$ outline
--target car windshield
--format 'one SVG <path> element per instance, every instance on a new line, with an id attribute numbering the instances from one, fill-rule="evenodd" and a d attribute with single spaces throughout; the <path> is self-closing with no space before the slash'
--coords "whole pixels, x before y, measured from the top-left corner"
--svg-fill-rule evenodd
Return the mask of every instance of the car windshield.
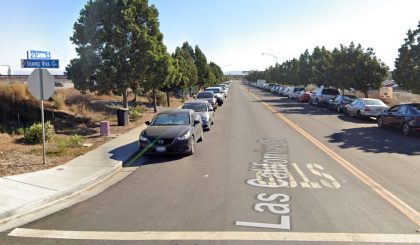
<path id="1" fill-rule="evenodd" d="M 182 109 L 191 109 L 197 112 L 203 112 L 207 111 L 207 107 L 206 103 L 185 103 L 182 107 Z"/>
<path id="2" fill-rule="evenodd" d="M 189 114 L 185 113 L 161 113 L 163 114 L 158 114 L 151 123 L 151 126 L 159 126 L 178 125 L 189 125 L 190 123 Z"/>
<path id="3" fill-rule="evenodd" d="M 214 94 L 212 93 L 199 93 L 197 96 L 197 98 L 213 98 L 214 96 Z"/>
<path id="4" fill-rule="evenodd" d="M 220 93 L 220 89 L 213 88 L 211 89 L 206 89 L 206 91 L 211 91 L 215 93 Z"/>
<path id="5" fill-rule="evenodd" d="M 385 104 L 380 100 L 375 100 L 371 99 L 373 100 L 364 100 L 364 104 L 366 105 L 377 106 L 386 106 L 386 104 Z"/>

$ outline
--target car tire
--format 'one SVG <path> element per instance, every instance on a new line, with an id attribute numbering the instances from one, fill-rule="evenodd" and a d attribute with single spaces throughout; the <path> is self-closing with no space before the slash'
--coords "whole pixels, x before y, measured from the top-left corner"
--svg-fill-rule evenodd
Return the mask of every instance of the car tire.
<path id="1" fill-rule="evenodd" d="M 378 117 L 377 120 L 378 129 L 379 128 L 384 128 L 384 125 L 382 117 Z"/>
<path id="2" fill-rule="evenodd" d="M 194 155 L 195 151 L 195 146 L 194 148 L 195 143 L 195 139 L 193 135 L 192 140 L 192 142 L 191 149 L 189 153 L 189 155 Z"/>
<path id="3" fill-rule="evenodd" d="M 411 134 L 411 129 L 409 125 L 407 125 L 409 124 L 405 122 L 402 127 L 402 129 L 403 135 L 408 136 Z"/>

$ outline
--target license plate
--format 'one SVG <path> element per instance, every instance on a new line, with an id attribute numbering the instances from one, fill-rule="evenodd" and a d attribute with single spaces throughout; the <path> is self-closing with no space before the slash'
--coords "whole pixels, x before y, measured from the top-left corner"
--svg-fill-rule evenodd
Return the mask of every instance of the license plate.
<path id="1" fill-rule="evenodd" d="M 156 146 L 156 151 L 159 152 L 165 152 L 166 151 L 166 147 L 164 147 L 158 146 L 157 148 Z"/>

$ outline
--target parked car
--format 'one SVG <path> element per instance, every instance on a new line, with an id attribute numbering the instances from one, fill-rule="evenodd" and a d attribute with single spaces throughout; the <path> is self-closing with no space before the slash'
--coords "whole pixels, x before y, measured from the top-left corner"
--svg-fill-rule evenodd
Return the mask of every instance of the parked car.
<path id="1" fill-rule="evenodd" d="M 285 87 L 282 91 L 282 95 L 284 96 L 288 96 L 288 92 L 290 91 L 291 87 Z"/>
<path id="2" fill-rule="evenodd" d="M 188 101 L 183 104 L 182 109 L 191 109 L 193 110 L 201 116 L 203 128 L 204 129 L 210 130 L 210 125 L 214 125 L 214 112 L 213 108 L 209 102 L 205 100 L 195 100 L 191 101 Z"/>
<path id="3" fill-rule="evenodd" d="M 305 90 L 299 92 L 297 100 L 301 102 L 307 102 L 305 103 L 309 102 L 309 100 L 311 92 L 309 91 L 303 91 Z"/>
<path id="4" fill-rule="evenodd" d="M 170 110 L 167 110 L 160 112 L 153 118 L 151 122 L 146 121 L 148 127 L 142 131 L 139 137 L 139 148 L 142 153 L 147 154 L 184 154 L 182 153 L 194 154 L 194 144 L 199 141 L 203 141 L 203 130 L 202 121 L 200 115 L 189 109 L 174 109 Z"/>
<path id="5" fill-rule="evenodd" d="M 223 101 L 225 97 L 223 92 L 222 88 L 218 87 L 209 87 L 204 90 L 205 91 L 212 91 L 215 95 L 217 100 L 218 106 L 219 106 L 223 105 Z"/>
<path id="6" fill-rule="evenodd" d="M 196 97 L 197 100 L 203 100 L 208 101 L 211 105 L 213 108 L 215 112 L 218 106 L 217 99 L 213 92 L 211 91 L 205 91 L 203 92 L 199 92 Z"/>
<path id="7" fill-rule="evenodd" d="M 224 95 L 225 98 L 227 98 L 229 89 L 227 85 L 225 84 L 219 84 L 214 87 L 218 87 L 222 88 Z"/>
<path id="8" fill-rule="evenodd" d="M 378 127 L 381 128 L 388 126 L 392 126 L 394 127 L 401 128 L 404 135 L 408 136 L 415 131 L 420 131 L 420 103 L 414 103 L 410 104 L 403 104 L 394 106 L 389 109 L 382 112 L 378 115 L 377 120 Z"/>
<path id="9" fill-rule="evenodd" d="M 330 99 L 329 104 L 329 106 L 328 106 L 330 110 L 334 110 L 338 112 L 338 113 L 342 112 L 345 105 L 352 103 L 354 100 L 358 99 L 358 97 L 353 95 L 338 95 Z"/>
<path id="10" fill-rule="evenodd" d="M 376 99 L 365 98 L 361 98 L 355 100 L 351 103 L 345 106 L 344 108 L 344 112 L 346 115 L 353 116 L 357 116 L 357 118 L 361 119 L 365 117 L 376 117 L 382 112 L 386 109 L 390 108 L 380 100 Z"/>
<path id="11" fill-rule="evenodd" d="M 299 92 L 304 91 L 304 88 L 302 87 L 293 87 L 289 93 L 288 97 L 291 99 L 297 99 Z"/>
<path id="12" fill-rule="evenodd" d="M 310 95 L 309 104 L 312 105 L 312 104 L 318 107 L 319 106 L 328 105 L 329 100 L 334 97 L 340 94 L 338 90 L 334 88 L 327 88 L 322 87 L 315 89 L 315 91 Z"/>

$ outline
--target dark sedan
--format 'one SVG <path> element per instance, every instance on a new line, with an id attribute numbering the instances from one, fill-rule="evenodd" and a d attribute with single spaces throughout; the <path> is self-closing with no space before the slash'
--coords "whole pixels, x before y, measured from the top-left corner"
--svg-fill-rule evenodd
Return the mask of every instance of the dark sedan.
<path id="1" fill-rule="evenodd" d="M 185 153 L 190 154 L 194 154 L 194 144 L 199 141 L 203 141 L 203 129 L 201 117 L 191 109 L 174 109 L 172 110 L 167 110 L 159 113 L 153 118 L 151 122 L 147 121 L 146 123 L 148 127 L 142 131 L 139 137 L 139 148 L 143 154 L 172 154 L 176 153 L 180 154 Z"/>
<path id="2" fill-rule="evenodd" d="M 345 105 L 350 104 L 355 100 L 359 98 L 358 97 L 353 95 L 338 95 L 329 100 L 329 106 L 328 106 L 330 110 L 334 110 L 338 112 L 338 113 L 342 112 Z"/>
<path id="3" fill-rule="evenodd" d="M 420 103 L 415 103 L 411 104 L 403 104 L 394 106 L 389 109 L 383 112 L 378 116 L 377 121 L 378 127 L 382 128 L 386 126 L 393 126 L 402 129 L 402 133 L 407 136 L 411 134 L 414 131 L 420 131 Z"/>

